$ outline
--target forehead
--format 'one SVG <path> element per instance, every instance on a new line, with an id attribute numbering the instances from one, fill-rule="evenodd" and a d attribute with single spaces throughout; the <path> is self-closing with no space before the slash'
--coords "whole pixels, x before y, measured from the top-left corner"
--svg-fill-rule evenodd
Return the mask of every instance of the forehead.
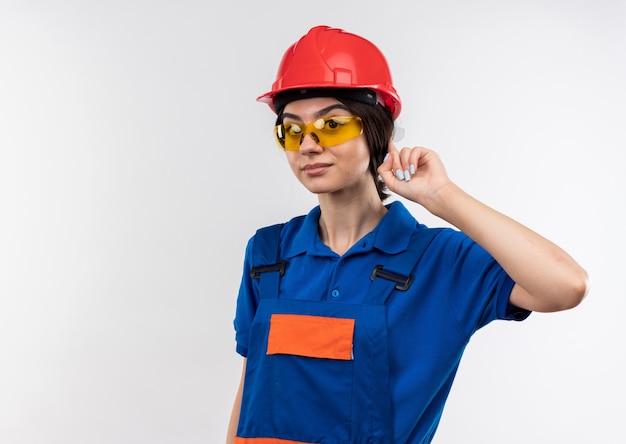
<path id="1" fill-rule="evenodd" d="M 303 119 L 304 120 L 318 118 L 330 113 L 337 112 L 337 110 L 344 111 L 348 109 L 339 100 L 329 97 L 319 97 L 317 98 L 310 98 L 289 102 L 285 107 L 283 111 L 283 115 L 287 115 Z"/>

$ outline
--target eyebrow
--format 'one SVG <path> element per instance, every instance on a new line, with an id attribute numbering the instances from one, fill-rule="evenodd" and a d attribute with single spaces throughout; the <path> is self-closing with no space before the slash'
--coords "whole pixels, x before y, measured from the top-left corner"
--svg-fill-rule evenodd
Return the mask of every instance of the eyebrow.
<path id="1" fill-rule="evenodd" d="M 315 118 L 320 118 L 331 111 L 335 109 L 339 109 L 349 111 L 346 106 L 340 103 L 336 103 L 326 107 L 319 110 L 315 113 Z M 297 120 L 299 119 L 301 120 L 300 116 L 294 114 L 288 113 L 283 113 L 282 118 L 283 119 L 287 117 Z"/>

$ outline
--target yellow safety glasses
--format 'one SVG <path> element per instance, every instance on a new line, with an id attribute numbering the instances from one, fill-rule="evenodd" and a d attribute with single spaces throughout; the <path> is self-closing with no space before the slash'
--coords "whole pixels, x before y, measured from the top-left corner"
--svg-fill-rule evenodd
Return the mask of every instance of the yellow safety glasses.
<path id="1" fill-rule="evenodd" d="M 287 151 L 298 152 L 306 134 L 310 135 L 316 143 L 325 148 L 341 144 L 362 134 L 363 128 L 361 119 L 356 116 L 333 116 L 331 117 L 322 118 L 306 124 L 294 123 L 285 123 L 278 125 L 274 128 L 274 133 L 277 141 L 281 148 Z"/>

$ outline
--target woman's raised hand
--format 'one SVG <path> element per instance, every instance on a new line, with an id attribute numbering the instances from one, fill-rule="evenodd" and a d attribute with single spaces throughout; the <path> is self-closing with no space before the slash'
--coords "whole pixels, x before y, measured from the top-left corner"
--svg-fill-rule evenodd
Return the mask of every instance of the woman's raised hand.
<path id="1" fill-rule="evenodd" d="M 390 141 L 387 156 L 378 169 L 379 174 L 387 186 L 389 190 L 405 198 L 421 205 L 432 212 L 431 206 L 437 201 L 441 191 L 452 183 L 447 175 L 444 165 L 436 152 L 423 147 L 405 147 L 399 150 L 392 141 Z"/>

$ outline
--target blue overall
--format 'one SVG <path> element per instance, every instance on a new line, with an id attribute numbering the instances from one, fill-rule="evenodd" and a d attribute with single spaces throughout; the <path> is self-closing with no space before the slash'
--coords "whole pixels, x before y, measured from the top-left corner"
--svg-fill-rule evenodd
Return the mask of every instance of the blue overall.
<path id="1" fill-rule="evenodd" d="M 288 442 L 343 444 L 368 443 L 393 443 L 393 408 L 390 395 L 386 301 L 390 296 L 400 294 L 411 285 L 411 276 L 420 256 L 440 229 L 424 229 L 407 250 L 390 258 L 386 264 L 372 263 L 372 276 L 354 276 L 354 279 L 371 279 L 369 290 L 361 304 L 345 304 L 322 301 L 296 300 L 278 296 L 281 274 L 288 271 L 288 264 L 279 261 L 278 253 L 280 224 L 257 231 L 255 247 L 264 267 L 253 269 L 253 277 L 260 279 L 260 301 L 251 326 L 246 372 L 238 432 L 239 442 Z M 313 350 L 298 347 L 299 338 L 287 337 L 292 334 L 325 336 L 323 340 L 312 339 L 317 348 Z M 278 322 L 284 319 L 298 323 L 282 325 Z M 333 354 L 340 347 L 338 358 Z M 265 441 L 260 438 L 275 438 Z"/>

